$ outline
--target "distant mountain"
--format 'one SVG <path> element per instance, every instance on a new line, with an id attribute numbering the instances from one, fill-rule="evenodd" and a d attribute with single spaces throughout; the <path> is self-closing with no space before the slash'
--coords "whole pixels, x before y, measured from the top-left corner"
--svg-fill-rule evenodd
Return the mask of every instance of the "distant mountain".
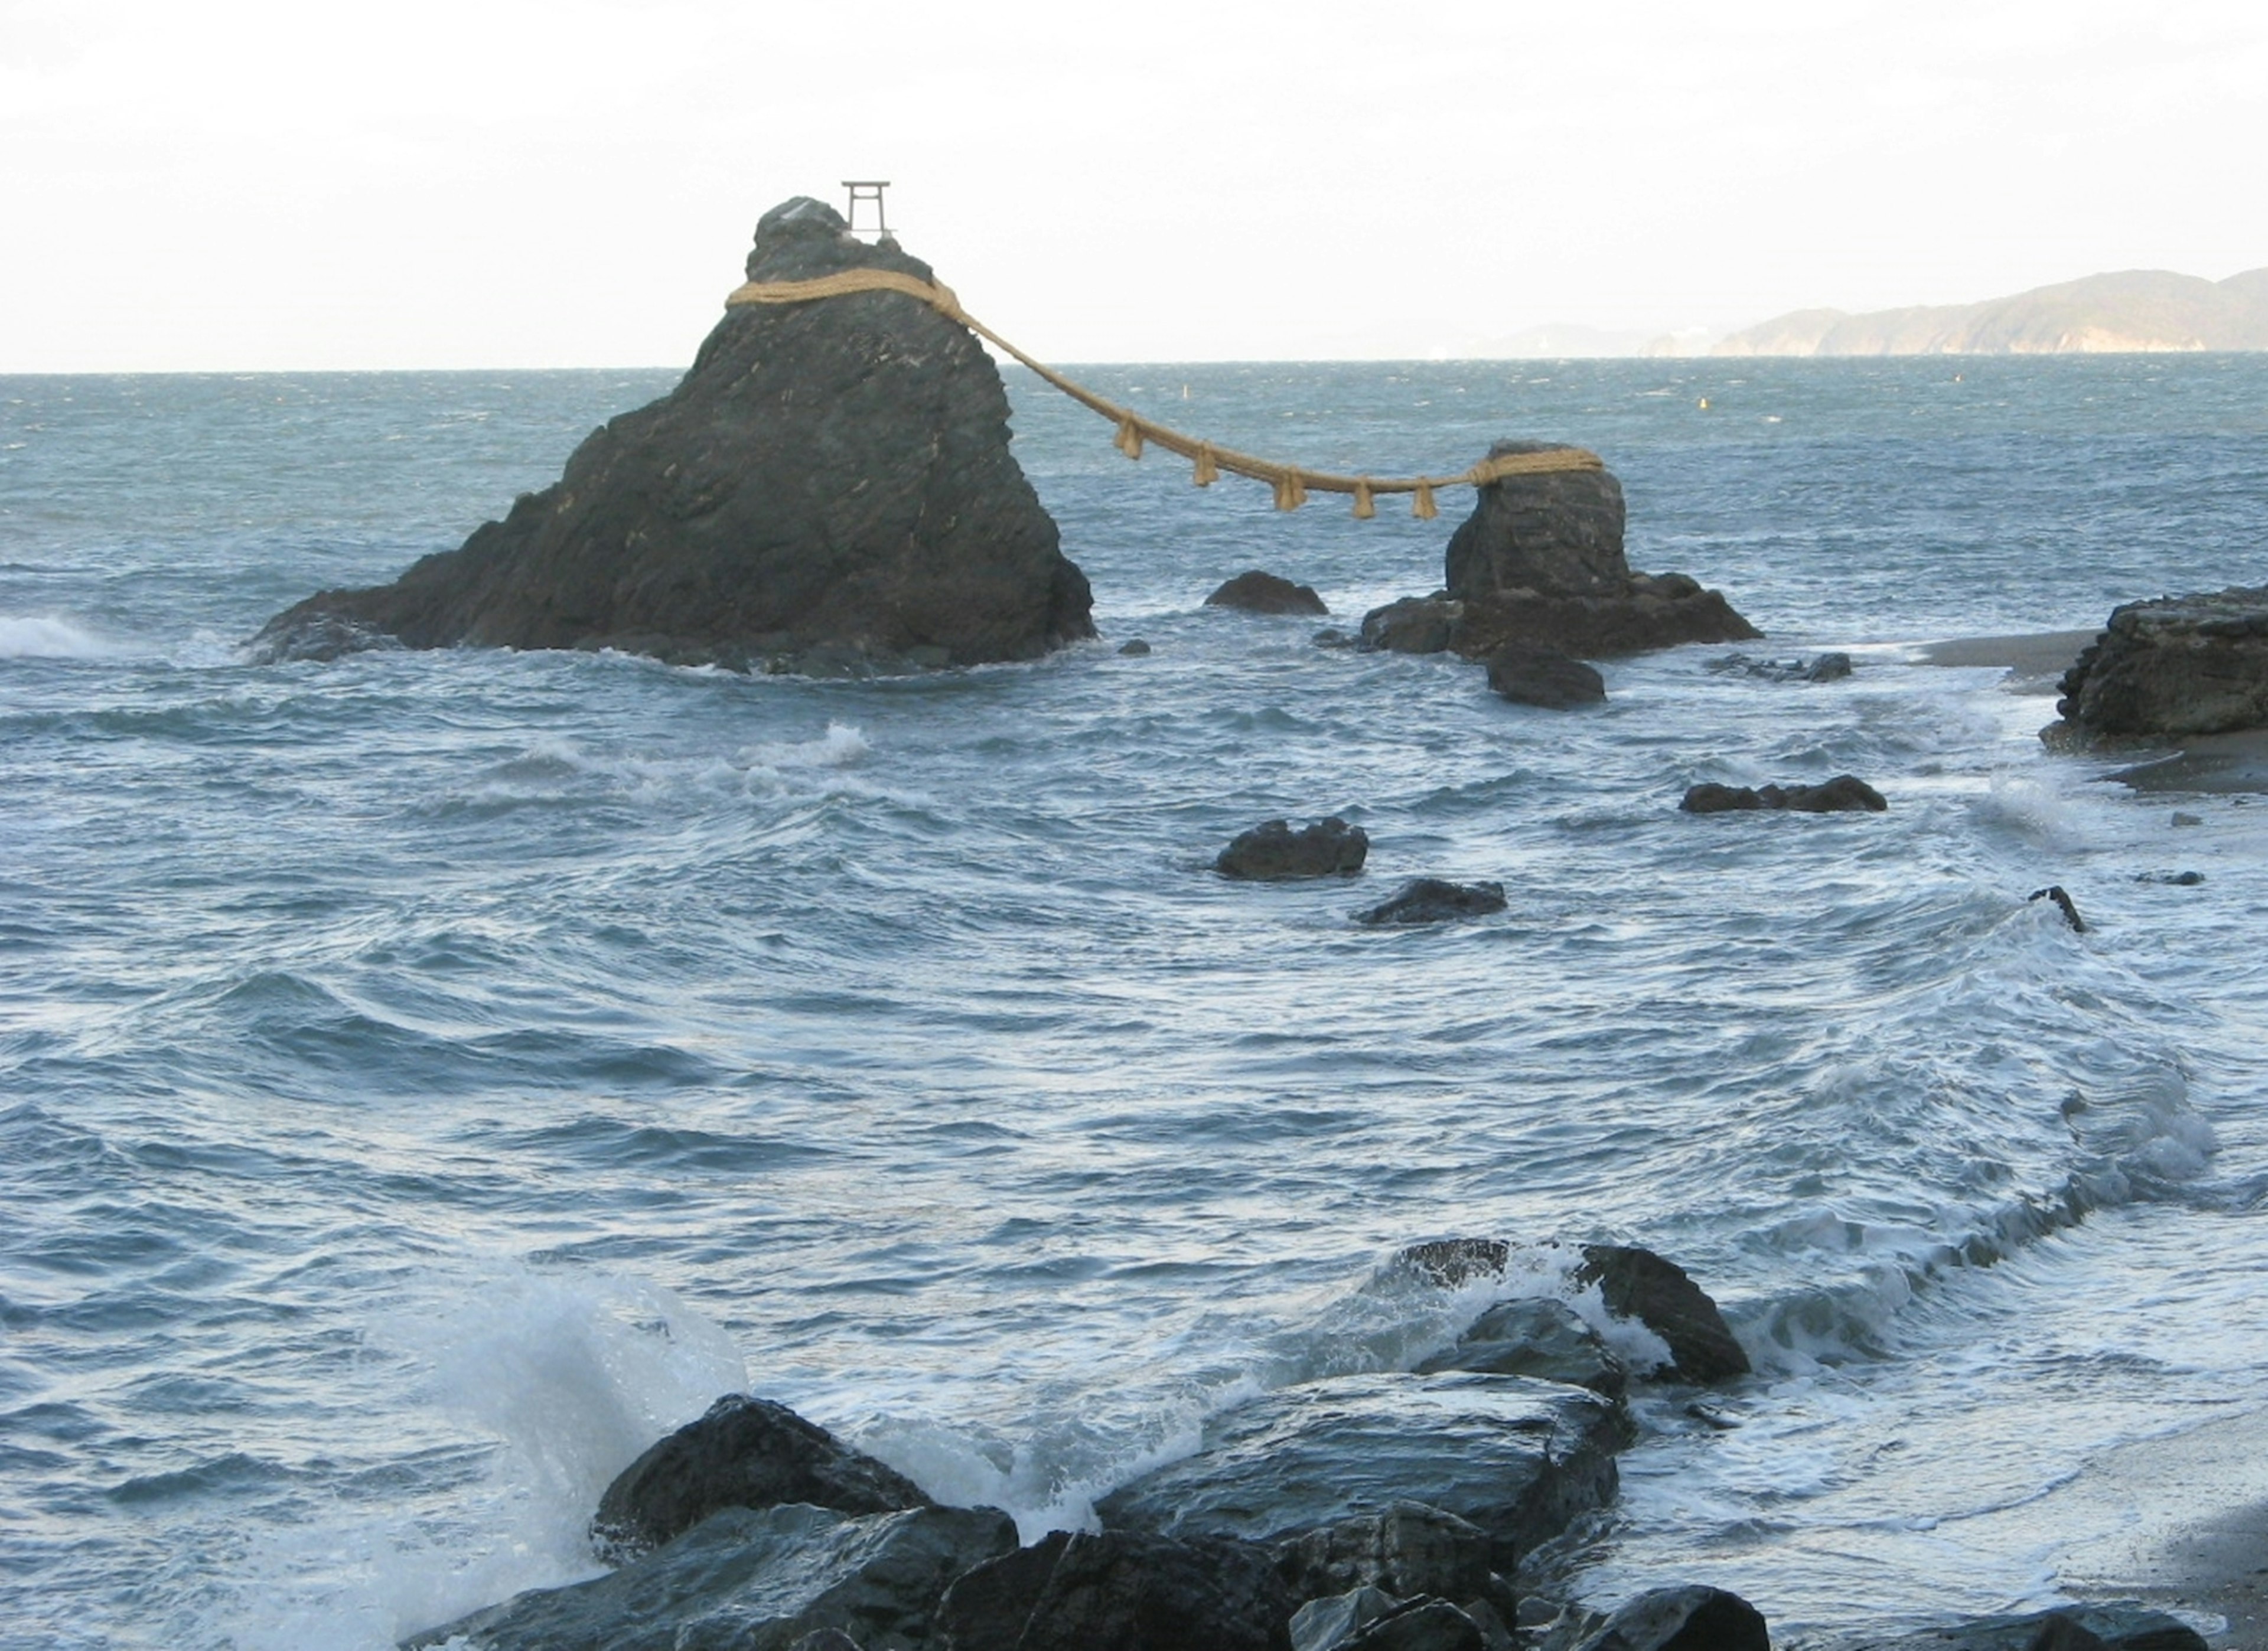
<path id="1" fill-rule="evenodd" d="M 1915 307 L 1857 314 L 1826 308 L 1793 312 L 1733 334 L 1713 345 L 1717 356 L 1858 356 L 2268 350 L 2268 268 L 2259 268 L 2217 283 L 2162 270 L 2098 275 L 1972 305 Z"/>

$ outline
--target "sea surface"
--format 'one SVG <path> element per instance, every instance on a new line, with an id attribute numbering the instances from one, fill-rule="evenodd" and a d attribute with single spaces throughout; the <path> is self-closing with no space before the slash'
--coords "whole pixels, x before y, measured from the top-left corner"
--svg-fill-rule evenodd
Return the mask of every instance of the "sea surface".
<path id="1" fill-rule="evenodd" d="M 1331 469 L 1455 471 L 1503 435 L 1592 445 L 1626 485 L 1632 564 L 1696 574 L 1770 633 L 1753 657 L 1851 650 L 1846 682 L 1760 680 L 1704 646 L 1606 664 L 1607 705 L 1559 715 L 1498 701 L 1471 665 L 1315 646 L 1316 623 L 1205 609 L 1213 585 L 1255 565 L 1314 584 L 1338 623 L 1437 583 L 1460 493 L 1436 522 L 1271 509 L 1265 488 L 1112 451 L 1108 426 L 1013 371 L 1017 452 L 1094 588 L 1101 639 L 1036 663 L 864 682 L 746 677 L 605 654 L 445 651 L 258 666 L 241 646 L 271 613 L 319 588 L 383 582 L 547 482 L 592 426 L 668 388 L 668 371 L 0 378 L 0 1645 L 372 1651 L 512 1590 L 591 1574 L 581 1527 L 610 1475 L 722 1391 L 752 1387 L 841 1432 L 947 1500 L 1005 1506 L 1034 1538 L 1147 1465 L 1189 1450 L 1205 1415 L 1319 1373 L 1406 1367 L 1453 1339 L 1501 1286 L 1416 1292 L 1382 1272 L 1401 1245 L 1450 1236 L 1640 1243 L 1676 1259 L 1723 1302 L 1759 1372 L 1707 1398 L 1656 1389 L 1614 1514 L 1580 1551 L 1586 1599 L 1690 1578 L 1737 1589 L 1795 1646 L 1860 1626 L 2056 1602 L 2139 1515 L 2117 1479 L 2068 1493 L 2119 1448 L 2268 1412 L 2268 798 L 2137 795 L 2036 740 L 2053 701 L 1916 655 L 1930 639 L 2094 627 L 2122 600 L 2268 579 L 2268 357 L 1094 367 L 1094 387 L 1219 443 Z M 1283 887 L 1223 882 L 1211 857 L 1248 825 L 1340 812 L 1373 840 L 1362 878 Z M 1886 815 L 1688 817 L 1689 783 L 1814 781 L 1852 771 L 1887 795 Z M 1373 931 L 1349 918 L 1418 874 L 1504 882 L 1506 914 L 1448 928 Z M 2064 886 L 2088 930 L 2026 896 Z"/>

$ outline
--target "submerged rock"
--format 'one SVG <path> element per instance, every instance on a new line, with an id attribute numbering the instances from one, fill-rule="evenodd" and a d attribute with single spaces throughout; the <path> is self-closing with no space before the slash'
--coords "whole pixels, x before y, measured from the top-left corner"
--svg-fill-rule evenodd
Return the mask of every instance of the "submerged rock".
<path id="1" fill-rule="evenodd" d="M 1628 1437 L 1621 1410 L 1587 1391 L 1519 1378 L 1456 1374 L 1422 1377 L 1401 1375 L 1337 1377 L 1278 1390 L 1209 1420 L 1199 1454 L 1154 1471 L 1103 1498 L 1096 1508 L 1106 1527 L 1177 1536 L 1229 1535 L 1259 1541 L 1279 1540 L 1420 1503 L 1476 1526 L 1487 1537 L 1491 1571 L 1510 1574 L 1521 1555 L 1564 1531 L 1575 1518 L 1607 1503 L 1617 1486 L 1614 1456 Z"/>
<path id="2" fill-rule="evenodd" d="M 1215 870 L 1223 877 L 1245 880 L 1288 880 L 1358 874 L 1366 860 L 1367 835 L 1362 829 L 1332 815 L 1293 832 L 1285 819 L 1270 820 L 1239 834 L 1216 856 Z"/>
<path id="3" fill-rule="evenodd" d="M 1693 813 L 1774 810 L 1808 812 L 1887 811 L 1887 801 L 1874 788 L 1853 775 L 1845 774 L 1818 784 L 1787 786 L 1769 784 L 1762 788 L 1733 787 L 1709 781 L 1690 787 L 1680 803 L 1681 811 Z"/>
<path id="4" fill-rule="evenodd" d="M 578 446 L 559 481 L 475 532 L 460 549 L 424 558 L 389 586 L 320 592 L 275 618 L 253 642 L 256 657 L 293 658 L 343 636 L 388 637 L 412 647 L 613 648 L 680 662 L 790 670 L 833 649 L 832 673 L 1028 658 L 1093 633 L 1087 581 L 1059 551 L 1057 531 L 1009 451 L 1008 405 L 998 371 L 971 333 L 917 297 L 872 290 L 801 304 L 730 307 L 668 396 L 612 420 Z M 870 246 L 851 237 L 832 208 L 799 197 L 764 215 L 747 269 L 752 282 L 796 281 L 868 268 L 931 278 L 930 268 L 887 241 Z"/>
<path id="5" fill-rule="evenodd" d="M 932 1500 L 905 1478 L 777 1403 L 734 1393 L 719 1398 L 703 1416 L 657 1442 L 620 1474 L 605 1491 L 591 1525 L 594 1544 L 604 1557 L 630 1556 L 666 1542 L 722 1508 L 808 1504 L 856 1515 L 929 1507 Z"/>
<path id="6" fill-rule="evenodd" d="M 941 1651 L 1292 1651 L 1288 1623 L 1295 1603 L 1266 1550 L 1247 1542 L 1211 1536 L 1186 1539 L 1107 1530 L 1098 1535 L 1054 1532 L 1037 1544 L 973 1568 L 952 1585 L 937 1611 Z"/>
<path id="7" fill-rule="evenodd" d="M 928 1508 L 862 1517 L 798 1503 L 763 1509 L 727 1508 L 635 1564 L 585 1582 L 526 1593 L 411 1639 L 409 1647 L 436 1647 L 461 1634 L 475 1651 L 787 1651 L 816 1631 L 836 1630 L 862 1647 L 920 1651 L 941 1643 L 932 1630 L 938 1603 L 955 1577 L 1016 1547 L 1014 1523 L 998 1510 Z"/>
<path id="8" fill-rule="evenodd" d="M 1371 926 L 1423 924 L 1454 921 L 1505 911 L 1507 903 L 1502 884 L 1491 881 L 1464 885 L 1433 877 L 1421 877 L 1410 882 L 1386 901 L 1355 914 L 1354 921 Z"/>
<path id="9" fill-rule="evenodd" d="M 2128 604 L 2114 610 L 2105 628 L 2062 676 L 2058 709 L 2065 735 L 2088 737 L 2182 737 L 2268 727 L 2268 585 Z"/>
<path id="10" fill-rule="evenodd" d="M 1205 598 L 1205 605 L 1227 607 L 1262 614 L 1318 616 L 1329 614 L 1329 607 L 1312 587 L 1256 569 L 1247 571 L 1224 583 Z"/>
<path id="11" fill-rule="evenodd" d="M 1556 649 L 1514 642 L 1505 644 L 1486 658 L 1488 683 L 1493 691 L 1513 702 L 1555 709 L 1567 709 L 1581 705 L 1602 702 L 1607 696 L 1602 678 L 1595 669 Z"/>

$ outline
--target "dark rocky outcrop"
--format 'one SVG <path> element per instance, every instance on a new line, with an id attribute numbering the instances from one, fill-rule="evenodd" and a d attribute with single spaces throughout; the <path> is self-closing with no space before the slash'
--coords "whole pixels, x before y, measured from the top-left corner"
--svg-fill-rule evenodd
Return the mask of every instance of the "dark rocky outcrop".
<path id="1" fill-rule="evenodd" d="M 1694 813 L 1777 810 L 1815 813 L 1833 811 L 1884 811 L 1888 803 L 1876 789 L 1853 775 L 1845 774 L 1818 784 L 1786 786 L 1770 784 L 1761 788 L 1734 787 L 1709 781 L 1690 787 L 1680 803 L 1681 811 Z"/>
<path id="2" fill-rule="evenodd" d="M 1487 657 L 1485 663 L 1490 687 L 1511 701 L 1553 709 L 1565 709 L 1603 701 L 1607 697 L 1603 679 L 1595 669 L 1558 650 L 1515 642 L 1507 643 Z"/>
<path id="3" fill-rule="evenodd" d="M 1496 1596 L 1507 1611 L 1517 1603 L 1495 1572 L 1498 1549 L 1488 1534 L 1469 1522 L 1425 1503 L 1395 1503 L 1379 1514 L 1358 1516 L 1286 1538 L 1276 1545 L 1278 1566 L 1296 1597 L 1305 1601 L 1373 1588 L 1395 1598 L 1435 1596 L 1465 1602 Z"/>
<path id="4" fill-rule="evenodd" d="M 2061 679 L 2058 708 L 2065 737 L 2176 738 L 2268 727 L 2268 585 L 2132 603 L 2114 609 L 2104 631 L 2080 655 Z"/>
<path id="5" fill-rule="evenodd" d="M 1248 880 L 1290 880 L 1359 873 L 1366 860 L 1369 839 L 1362 829 L 1335 815 L 1312 823 L 1295 832 L 1284 818 L 1270 820 L 1239 834 L 1215 859 L 1215 870 L 1223 877 Z"/>
<path id="6" fill-rule="evenodd" d="M 1587 1388 L 1611 1398 L 1622 1397 L 1628 1387 L 1628 1368 L 1596 1332 L 1564 1302 L 1550 1297 L 1526 1297 L 1498 1302 L 1486 1310 L 1451 1346 L 1413 1367 L 1417 1374 L 1456 1370 L 1526 1376 Z"/>
<path id="7" fill-rule="evenodd" d="M 998 1510 L 928 1508 L 861 1517 L 799 1503 L 762 1509 L 727 1508 L 635 1564 L 584 1583 L 526 1593 L 416 1637 L 408 1645 L 431 1647 L 463 1634 L 475 1651 L 787 1651 L 810 1634 L 832 1628 L 862 1647 L 923 1651 L 943 1643 L 932 1630 L 938 1603 L 954 1578 L 1016 1547 L 1013 1523 Z"/>
<path id="8" fill-rule="evenodd" d="M 2088 927 L 2080 915 L 2073 899 L 2061 885 L 2051 885 L 2033 892 L 2028 898 L 2028 903 L 2049 900 L 2058 909 L 2069 928 L 2076 932 L 2086 933 Z"/>
<path id="9" fill-rule="evenodd" d="M 1709 662 L 1708 670 L 1723 674 L 1737 674 L 1768 681 L 1822 683 L 1846 679 L 1853 674 L 1853 661 L 1847 652 L 1828 651 L 1808 658 L 1759 659 L 1738 653 Z"/>
<path id="10" fill-rule="evenodd" d="M 2066 1606 L 2046 1611 L 1970 1619 L 1920 1633 L 1895 1637 L 1862 1637 L 1839 1641 L 1835 1651 L 2092 1651 L 2085 1636 L 2113 1651 L 2207 1651 L 2205 1639 L 2178 1618 L 2129 1602 Z"/>
<path id="11" fill-rule="evenodd" d="M 1674 1375 L 1689 1381 L 1708 1383 L 1749 1372 L 1750 1362 L 1713 1302 L 1681 1267 L 1653 1252 L 1637 1246 L 1596 1244 L 1583 1246 L 1583 1261 L 1572 1277 L 1577 1287 L 1598 1286 L 1606 1308 L 1619 1317 L 1637 1319 L 1662 1339 L 1672 1354 Z"/>
<path id="12" fill-rule="evenodd" d="M 1507 903 L 1502 884 L 1491 881 L 1462 884 L 1437 878 L 1423 877 L 1410 881 L 1388 900 L 1355 914 L 1355 921 L 1373 926 L 1423 924 L 1454 921 L 1505 911 Z"/>
<path id="13" fill-rule="evenodd" d="M 1770 1651 L 1769 1628 L 1762 1613 L 1737 1595 L 1711 1587 L 1689 1585 L 1653 1589 L 1621 1605 L 1580 1644 L 1580 1651 Z"/>
<path id="14" fill-rule="evenodd" d="M 1572 471 L 1506 477 L 1477 488 L 1474 512 L 1453 534 L 1445 556 L 1445 589 L 1432 597 L 1406 598 L 1366 614 L 1361 629 L 1364 647 L 1411 652 L 1454 651 L 1468 658 L 1485 658 L 1510 642 L 1550 649 L 1580 658 L 1610 657 L 1688 643 L 1752 640 L 1761 635 L 1719 595 L 1681 574 L 1650 576 L 1630 569 L 1624 551 L 1624 508 L 1620 485 L 1609 471 Z M 1550 451 L 1552 444 L 1498 442 L 1490 456 Z"/>
<path id="15" fill-rule="evenodd" d="M 840 1442 L 830 1434 L 775 1402 L 738 1394 L 723 1396 L 701 1417 L 653 1444 L 611 1482 L 591 1523 L 594 1545 L 605 1557 L 630 1556 L 665 1543 L 723 1508 L 807 1504 L 855 1515 L 880 1514 L 932 1505 L 917 1486 L 884 1464 Z"/>
<path id="16" fill-rule="evenodd" d="M 1279 1540 L 1419 1502 L 1468 1522 L 1487 1536 L 1491 1570 L 1510 1575 L 1521 1555 L 1564 1531 L 1574 1519 L 1607 1503 L 1616 1487 L 1615 1454 L 1628 1439 L 1623 1411 L 1589 1391 L 1521 1378 L 1457 1374 L 1420 1377 L 1399 1375 L 1338 1377 L 1278 1390 L 1208 1421 L 1201 1451 L 1120 1487 L 1097 1505 L 1105 1527 L 1177 1536 L 1229 1535 L 1261 1541 Z"/>
<path id="17" fill-rule="evenodd" d="M 1224 583 L 1205 598 L 1205 605 L 1226 607 L 1261 614 L 1314 616 L 1329 614 L 1329 608 L 1313 588 L 1256 569 L 1247 571 Z"/>
<path id="18" fill-rule="evenodd" d="M 1027 658 L 1093 634 L 1087 581 L 1059 551 L 1057 531 L 1009 451 L 1008 405 L 998 373 L 972 334 L 917 297 L 872 290 L 804 304 L 730 307 L 670 395 L 614 419 L 577 447 L 559 481 L 475 532 L 460 549 L 426 557 L 387 587 L 322 592 L 276 617 L 253 644 L 268 660 L 320 656 L 360 639 L 391 638 L 412 647 L 614 648 L 681 662 L 842 672 Z M 851 238 L 832 208 L 799 197 L 764 215 L 747 269 L 753 281 L 802 280 L 868 267 L 930 279 L 930 268 L 887 240 L 871 246 Z"/>
<path id="19" fill-rule="evenodd" d="M 1182 1539 L 1119 1531 L 1076 1535 L 1057 1531 L 1034 1545 L 976 1567 L 952 1585 L 938 1610 L 939 1645 L 948 1651 L 1292 1651 L 1288 1625 L 1295 1603 L 1266 1551 L 1246 1541 L 1210 1537 Z"/>

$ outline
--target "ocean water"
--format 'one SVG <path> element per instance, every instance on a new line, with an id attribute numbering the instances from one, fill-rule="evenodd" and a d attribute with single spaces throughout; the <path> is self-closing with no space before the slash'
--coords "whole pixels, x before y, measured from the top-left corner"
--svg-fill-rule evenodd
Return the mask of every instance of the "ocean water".
<path id="1" fill-rule="evenodd" d="M 1710 669 L 1721 647 L 1607 664 L 1608 705 L 1560 715 L 1498 701 L 1469 665 L 1315 647 L 1313 623 L 1204 610 L 1206 591 L 1250 565 L 1315 584 L 1346 626 L 1377 602 L 1434 588 L 1453 521 L 1270 510 L 1264 488 L 1120 458 L 1092 417 L 1012 372 L 1019 455 L 1094 583 L 1103 639 L 1038 663 L 865 683 L 740 677 L 603 654 L 397 653 L 257 667 L 240 646 L 270 613 L 317 588 L 383 581 L 548 481 L 589 427 L 667 388 L 666 372 L 0 378 L 0 1645 L 371 1648 L 518 1589 L 591 1574 L 579 1530 L 605 1481 L 656 1435 L 742 1386 L 790 1403 L 953 1500 L 1005 1506 L 1033 1537 L 1192 1442 L 1205 1414 L 1305 1376 L 1413 1364 L 1519 1281 L 1413 1293 L 1380 1269 L 1415 1240 L 1495 1234 L 1548 1275 L 1552 1240 L 1643 1243 L 1678 1260 L 1722 1302 L 1759 1368 L 1691 1414 L 1683 1392 L 1646 1398 L 1619 1507 L 1580 1551 L 1587 1599 L 1687 1578 L 1738 1589 L 1796 1646 L 1861 1625 L 2054 1602 L 2139 1515 L 2118 1485 L 2063 1490 L 2121 1446 L 2268 1413 L 2267 800 L 2136 795 L 2036 742 L 2052 701 L 1914 655 L 1926 639 L 2094 627 L 2120 600 L 2268 578 L 2268 359 L 2206 357 L 1095 368 L 1095 386 L 1226 444 L 1340 469 L 1457 469 L 1499 435 L 1586 443 L 1624 480 L 1634 566 L 1695 573 L 1770 633 L 1751 655 L 1852 650 L 1849 681 L 1781 684 Z M 1213 877 L 1211 855 L 1253 822 L 1336 811 L 1372 834 L 1361 880 L 1259 888 Z M 1889 797 L 1881 817 L 1683 817 L 1690 782 L 1818 780 L 1848 770 Z M 1503 880 L 1506 913 L 1452 928 L 1377 933 L 1349 915 L 1418 874 Z M 2051 882 L 2072 892 L 2088 933 L 2025 896 Z"/>

